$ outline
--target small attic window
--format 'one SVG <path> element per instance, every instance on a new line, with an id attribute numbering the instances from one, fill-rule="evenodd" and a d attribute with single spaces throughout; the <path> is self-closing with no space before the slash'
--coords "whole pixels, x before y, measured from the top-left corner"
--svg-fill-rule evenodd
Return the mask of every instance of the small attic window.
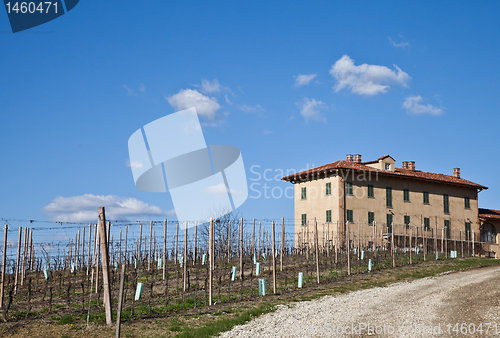
<path id="1" fill-rule="evenodd" d="M 390 163 L 385 163 L 385 170 L 390 170 Z"/>

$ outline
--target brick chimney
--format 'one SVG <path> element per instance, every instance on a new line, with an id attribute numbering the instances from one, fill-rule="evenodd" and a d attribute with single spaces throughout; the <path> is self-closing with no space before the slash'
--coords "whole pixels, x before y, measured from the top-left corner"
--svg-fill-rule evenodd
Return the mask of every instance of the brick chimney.
<path id="1" fill-rule="evenodd" d="M 460 168 L 454 168 L 454 177 L 459 178 L 460 178 Z"/>
<path id="2" fill-rule="evenodd" d="M 356 154 L 354 158 L 354 162 L 357 163 L 361 163 L 361 156 L 360 154 Z"/>
<path id="3" fill-rule="evenodd" d="M 408 162 L 404 161 L 403 163 L 402 161 L 402 169 L 408 169 Z"/>
<path id="4" fill-rule="evenodd" d="M 409 161 L 411 162 L 407 162 L 407 166 L 408 170 L 415 171 L 415 162 L 413 161 Z"/>
<path id="5" fill-rule="evenodd" d="M 352 154 L 348 154 L 346 157 L 347 162 L 353 162 L 353 156 Z"/>

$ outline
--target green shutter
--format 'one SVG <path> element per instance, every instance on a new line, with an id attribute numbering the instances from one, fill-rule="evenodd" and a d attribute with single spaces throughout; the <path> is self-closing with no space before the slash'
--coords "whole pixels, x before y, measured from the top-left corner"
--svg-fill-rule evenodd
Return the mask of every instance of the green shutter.
<path id="1" fill-rule="evenodd" d="M 326 183 L 326 195 L 331 195 L 331 182 L 327 182 L 329 183 Z"/>
<path id="2" fill-rule="evenodd" d="M 374 219 L 374 212 L 368 212 L 368 225 L 373 225 Z"/>
<path id="3" fill-rule="evenodd" d="M 302 226 L 306 226 L 307 224 L 307 216 L 306 214 L 302 214 L 301 217 L 301 224 Z"/>
<path id="4" fill-rule="evenodd" d="M 301 199 L 304 200 L 306 199 L 306 187 L 302 187 L 301 190 Z"/>
<path id="5" fill-rule="evenodd" d="M 331 210 L 326 210 L 326 221 L 327 223 L 331 223 L 332 219 L 331 221 Z"/>
<path id="6" fill-rule="evenodd" d="M 430 230 L 430 218 L 424 218 L 424 230 Z"/>
<path id="7" fill-rule="evenodd" d="M 423 192 L 423 203 L 425 204 L 429 204 L 429 193 L 427 192 Z"/>
<path id="8" fill-rule="evenodd" d="M 471 239 L 471 222 L 465 222 L 465 233 L 466 241 L 470 241 Z"/>
<path id="9" fill-rule="evenodd" d="M 392 189 L 391 187 L 387 187 L 386 190 L 386 207 L 391 208 L 392 208 Z"/>
<path id="10" fill-rule="evenodd" d="M 387 214 L 386 216 L 387 220 L 386 225 L 387 225 L 387 229 L 388 233 L 392 233 L 392 227 L 393 219 L 393 215 L 391 214 Z"/>
<path id="11" fill-rule="evenodd" d="M 346 195 L 353 195 L 353 186 L 351 182 L 346 182 Z"/>
<path id="12" fill-rule="evenodd" d="M 444 220 L 444 226 L 447 240 L 448 239 L 452 238 L 451 237 L 450 221 L 448 220 Z"/>
<path id="13" fill-rule="evenodd" d="M 445 194 L 443 196 L 443 200 L 444 212 L 445 214 L 449 214 L 450 213 L 449 210 L 449 195 Z"/>
<path id="14" fill-rule="evenodd" d="M 370 198 L 374 198 L 374 189 L 373 185 L 368 185 L 368 197 Z"/>
<path id="15" fill-rule="evenodd" d="M 404 218 L 404 223 L 406 228 L 408 229 L 409 227 L 410 221 L 410 217 L 409 215 L 405 215 Z"/>
<path id="16" fill-rule="evenodd" d="M 470 199 L 469 197 L 465 197 L 464 200 L 465 205 L 465 209 L 470 209 Z"/>
<path id="17" fill-rule="evenodd" d="M 409 191 L 408 189 L 404 189 L 404 202 L 410 202 Z"/>
<path id="18" fill-rule="evenodd" d="M 351 223 L 353 223 L 353 218 L 354 220 L 353 214 L 353 210 L 347 210 L 347 221 Z"/>

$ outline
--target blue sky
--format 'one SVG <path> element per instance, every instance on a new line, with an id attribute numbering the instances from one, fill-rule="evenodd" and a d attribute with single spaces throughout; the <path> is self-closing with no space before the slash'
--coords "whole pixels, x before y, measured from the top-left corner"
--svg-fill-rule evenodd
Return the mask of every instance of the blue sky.
<path id="1" fill-rule="evenodd" d="M 499 123 L 499 30 L 498 17 L 500 4 L 493 2 L 329 2 L 253 2 L 81 1 L 71 12 L 53 21 L 24 32 L 12 34 L 5 11 L 0 11 L 0 72 L 1 176 L 0 217 L 8 219 L 67 220 L 84 221 L 86 213 L 102 202 L 116 207 L 116 216 L 134 218 L 136 213 L 151 213 L 158 219 L 173 219 L 170 195 L 141 192 L 135 187 L 128 161 L 127 140 L 134 131 L 150 122 L 174 112 L 190 98 L 206 103 L 200 118 L 207 144 L 229 144 L 241 149 L 249 183 L 258 183 L 239 212 L 246 218 L 270 219 L 293 216 L 293 199 L 256 198 L 255 188 L 263 193 L 263 184 L 284 189 L 289 185 L 276 181 L 257 181 L 254 172 L 269 169 L 273 177 L 289 169 L 298 170 L 343 159 L 346 154 L 362 154 L 365 162 L 390 153 L 400 166 L 402 161 L 415 161 L 418 170 L 452 174 L 454 166 L 462 168 L 462 177 L 490 187 L 480 194 L 480 206 L 500 209 L 500 186 L 495 169 L 500 166 L 496 128 Z"/>

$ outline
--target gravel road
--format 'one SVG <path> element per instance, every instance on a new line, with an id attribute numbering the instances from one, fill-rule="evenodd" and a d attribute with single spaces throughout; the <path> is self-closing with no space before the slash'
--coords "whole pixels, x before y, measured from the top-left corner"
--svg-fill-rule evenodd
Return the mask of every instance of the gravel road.
<path id="1" fill-rule="evenodd" d="M 336 296 L 326 296 L 317 300 L 295 303 L 288 306 L 279 306 L 277 311 L 260 317 L 221 335 L 221 337 L 365 337 L 500 337 L 500 267 L 491 267 L 462 272 L 445 274 L 410 282 L 398 283 L 387 287 L 367 289 Z"/>

